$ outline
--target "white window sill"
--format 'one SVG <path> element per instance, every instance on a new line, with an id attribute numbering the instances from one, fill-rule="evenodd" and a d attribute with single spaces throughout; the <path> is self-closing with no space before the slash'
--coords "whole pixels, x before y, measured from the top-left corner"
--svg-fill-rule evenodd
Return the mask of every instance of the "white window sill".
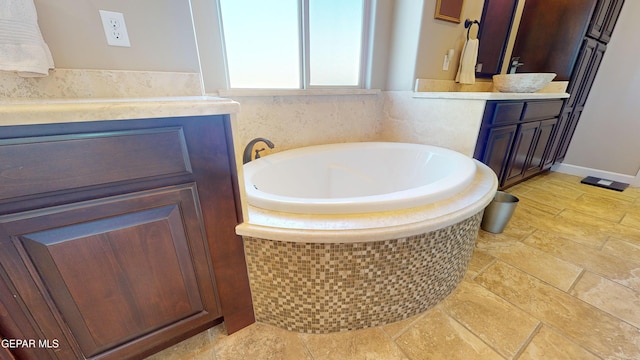
<path id="1" fill-rule="evenodd" d="M 380 89 L 360 89 L 348 88 L 342 89 L 335 88 L 331 89 L 262 89 L 222 89 L 218 91 L 218 96 L 225 97 L 251 97 L 274 96 L 301 96 L 344 95 L 376 95 L 380 93 Z"/>

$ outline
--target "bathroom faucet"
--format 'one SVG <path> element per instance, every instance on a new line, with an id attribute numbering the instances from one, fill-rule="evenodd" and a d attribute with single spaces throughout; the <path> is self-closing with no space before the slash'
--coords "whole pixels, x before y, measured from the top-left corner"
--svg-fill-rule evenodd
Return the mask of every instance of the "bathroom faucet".
<path id="1" fill-rule="evenodd" d="M 252 159 L 252 154 L 254 146 L 258 143 L 261 142 L 265 143 L 271 150 L 276 146 L 271 141 L 265 138 L 260 137 L 252 140 L 248 143 L 244 150 L 243 157 L 243 164 L 249 163 Z M 255 159 L 260 158 L 260 152 L 266 149 L 262 148 L 255 150 Z"/>
<path id="2" fill-rule="evenodd" d="M 515 74 L 518 67 L 522 66 L 525 64 L 521 62 L 519 57 L 513 57 L 511 60 L 511 64 L 509 72 L 509 74 Z"/>

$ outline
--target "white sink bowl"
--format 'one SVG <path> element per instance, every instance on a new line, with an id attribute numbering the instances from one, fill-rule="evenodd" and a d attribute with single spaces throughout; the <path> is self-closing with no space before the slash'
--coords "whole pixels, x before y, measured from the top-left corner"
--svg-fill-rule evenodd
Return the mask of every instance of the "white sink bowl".
<path id="1" fill-rule="evenodd" d="M 494 86 L 499 92 L 516 93 L 532 93 L 540 90 L 546 86 L 556 77 L 556 73 L 520 73 L 516 74 L 509 74 L 493 75 L 493 82 Z"/>

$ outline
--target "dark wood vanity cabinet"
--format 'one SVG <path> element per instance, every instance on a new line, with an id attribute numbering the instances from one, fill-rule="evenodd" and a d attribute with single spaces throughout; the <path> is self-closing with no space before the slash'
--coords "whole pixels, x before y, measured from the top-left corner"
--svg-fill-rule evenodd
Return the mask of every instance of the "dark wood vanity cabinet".
<path id="1" fill-rule="evenodd" d="M 486 106 L 474 157 L 486 164 L 495 172 L 498 178 L 500 188 L 505 188 L 515 184 L 550 168 L 553 163 L 552 158 L 552 150 L 557 148 L 558 136 L 558 117 L 563 104 L 563 100 L 531 100 L 529 101 L 488 101 Z"/>
<path id="2" fill-rule="evenodd" d="M 35 345 L 8 349 L 18 359 L 127 359 L 142 358 L 224 320 L 230 333 L 254 321 L 241 239 L 233 233 L 240 215 L 228 115 L 211 116 L 3 127 L 0 140 L 0 336 L 6 339 L 32 339 Z"/>

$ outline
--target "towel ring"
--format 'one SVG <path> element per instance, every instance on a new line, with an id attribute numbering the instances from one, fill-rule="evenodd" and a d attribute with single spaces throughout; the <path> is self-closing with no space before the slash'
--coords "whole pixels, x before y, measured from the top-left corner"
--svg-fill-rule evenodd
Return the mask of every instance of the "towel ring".
<path id="1" fill-rule="evenodd" d="M 473 24 L 477 24 L 479 28 L 480 26 L 480 22 L 477 20 L 475 20 L 471 21 L 470 19 L 466 19 L 464 25 L 467 30 L 467 40 L 469 40 L 470 35 L 470 31 Z"/>

